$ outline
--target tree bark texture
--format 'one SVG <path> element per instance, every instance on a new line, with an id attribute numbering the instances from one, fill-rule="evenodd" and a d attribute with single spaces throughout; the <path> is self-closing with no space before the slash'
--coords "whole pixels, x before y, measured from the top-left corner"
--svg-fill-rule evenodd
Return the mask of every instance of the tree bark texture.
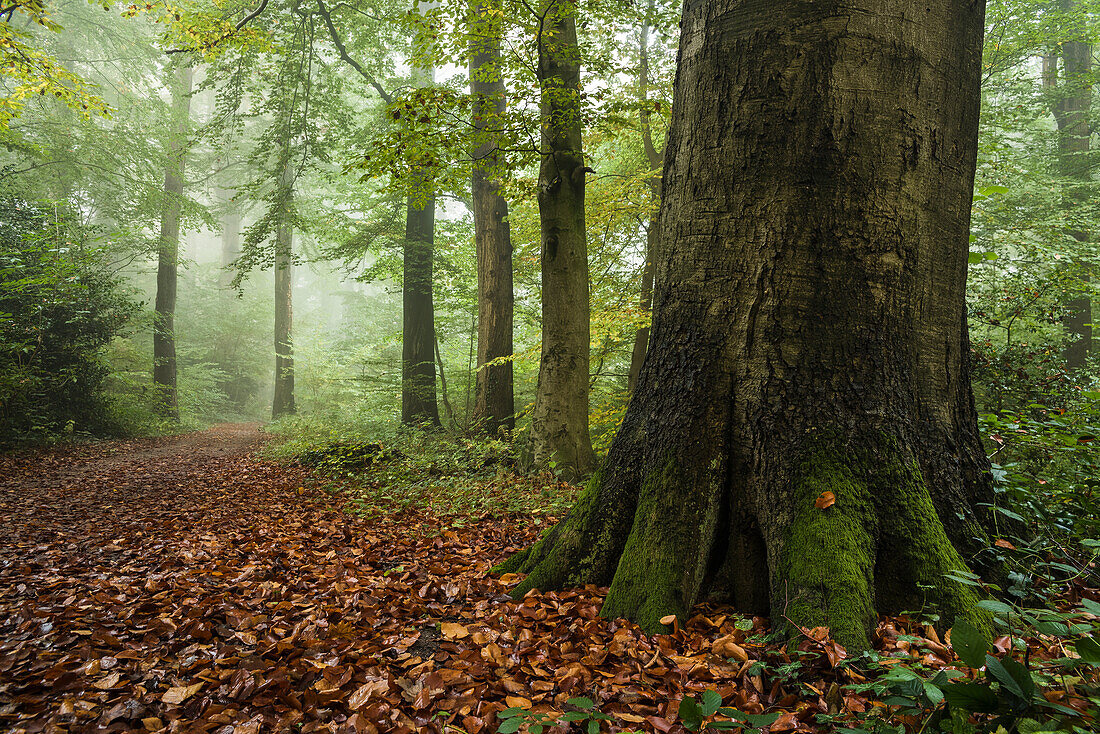
<path id="1" fill-rule="evenodd" d="M 420 424 L 441 425 L 437 402 L 434 346 L 435 337 L 433 286 L 435 209 L 434 194 L 423 194 L 430 187 L 429 174 L 423 170 L 414 170 L 410 178 L 403 257 L 402 418 L 403 423 L 411 425 Z M 435 77 L 433 68 L 413 68 L 413 84 L 421 87 L 430 85 Z"/>
<path id="2" fill-rule="evenodd" d="M 643 147 L 651 172 L 648 183 L 652 197 L 659 202 L 660 196 L 662 160 L 653 141 L 651 118 L 648 108 L 649 77 L 648 44 L 650 29 L 650 21 L 653 16 L 655 4 L 654 0 L 650 0 L 647 16 L 640 30 L 638 95 L 639 99 L 639 124 Z M 658 238 L 658 224 L 656 213 L 650 220 L 646 230 L 646 244 L 639 301 L 640 311 L 651 314 L 654 271 L 655 249 Z M 637 330 L 628 375 L 628 392 L 633 393 L 648 346 L 650 326 L 646 325 Z"/>
<path id="3" fill-rule="evenodd" d="M 476 384 L 472 423 L 487 433 L 494 433 L 501 427 L 511 430 L 514 426 L 513 365 L 510 358 L 513 352 L 513 283 L 512 250 L 507 202 L 500 193 L 501 160 L 499 152 L 506 106 L 506 92 L 500 66 L 501 10 L 499 0 L 475 0 L 471 3 L 470 82 L 474 108 L 472 118 L 475 146 L 473 150 L 472 194 L 478 281 L 478 319 Z M 500 365 L 489 363 L 506 358 Z"/>
<path id="4" fill-rule="evenodd" d="M 553 468 L 564 478 L 573 480 L 588 474 L 595 465 L 588 425 L 589 393 L 590 303 L 584 201 L 586 168 L 582 150 L 580 96 L 580 56 L 573 8 L 557 0 L 553 0 L 543 7 L 544 15 L 539 29 L 537 74 L 541 92 L 542 145 L 537 197 L 540 215 L 542 298 L 542 343 L 539 375 L 531 427 L 531 454 L 536 466 Z"/>
<path id="5" fill-rule="evenodd" d="M 1057 96 L 1052 101 L 1052 109 L 1058 129 L 1059 142 L 1058 173 L 1064 178 L 1073 182 L 1066 197 L 1067 207 L 1087 201 L 1090 195 L 1091 170 L 1089 156 L 1091 131 L 1089 121 L 1092 93 L 1090 81 L 1091 67 L 1091 44 L 1078 40 L 1066 40 L 1061 45 L 1061 79 L 1059 74 L 1057 53 L 1043 58 L 1044 85 Z M 1087 294 L 1068 298 L 1064 304 L 1063 331 L 1067 338 L 1064 356 L 1068 369 L 1075 370 L 1085 367 L 1092 348 L 1091 300 Z M 1080 243 L 1089 242 L 1090 233 L 1075 227 L 1069 234 Z M 1065 13 L 1072 13 L 1078 4 L 1077 0 L 1059 0 L 1059 9 Z M 1086 270 L 1084 276 L 1077 276 L 1085 285 L 1090 281 Z"/>
<path id="6" fill-rule="evenodd" d="M 402 383 L 402 422 L 408 424 L 428 423 L 440 426 L 436 395 L 434 304 L 432 291 L 435 205 L 434 197 L 421 204 L 411 195 L 408 199 L 404 249 Z"/>
<path id="7" fill-rule="evenodd" d="M 279 180 L 279 216 L 276 231 L 274 270 L 275 302 L 274 342 L 276 359 L 272 411 L 273 418 L 295 413 L 292 331 L 293 312 L 292 304 L 293 268 L 293 194 L 294 178 L 290 162 L 284 160 Z"/>
<path id="8" fill-rule="evenodd" d="M 172 84 L 172 136 L 168 145 L 163 204 L 158 243 L 158 262 L 153 331 L 153 380 L 157 410 L 161 416 L 176 422 L 179 418 L 177 387 L 177 370 L 174 322 L 177 294 L 181 207 L 184 188 L 184 173 L 193 73 L 191 67 L 180 67 Z"/>
<path id="9" fill-rule="evenodd" d="M 568 515 L 536 544 L 500 567 L 529 574 L 513 593 L 586 583 L 611 584 L 602 615 L 631 618 L 654 631 L 665 614 L 685 615 L 695 602 L 708 596 L 730 601 L 743 610 L 808 627 L 826 625 L 845 646 L 866 649 L 877 613 L 925 607 L 987 625 L 972 588 L 944 578 L 980 549 L 987 534 L 975 504 L 993 499 L 969 384 L 964 296 L 972 189 L 976 158 L 983 5 L 941 0 L 772 1 L 704 0 L 684 6 L 674 107 L 666 153 L 650 350 L 609 458 Z"/>

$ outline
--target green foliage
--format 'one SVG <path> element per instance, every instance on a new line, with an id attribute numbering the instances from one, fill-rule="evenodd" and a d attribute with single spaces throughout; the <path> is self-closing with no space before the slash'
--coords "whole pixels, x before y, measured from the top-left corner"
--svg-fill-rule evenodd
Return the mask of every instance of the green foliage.
<path id="1" fill-rule="evenodd" d="M 407 428 L 396 428 L 392 422 L 375 419 L 318 420 L 316 414 L 285 417 L 268 428 L 282 439 L 265 450 L 268 456 L 279 460 L 300 462 L 316 469 L 327 487 L 342 489 L 353 511 L 372 513 L 381 508 L 429 508 L 440 515 L 472 515 L 501 512 L 562 513 L 575 501 L 575 490 L 546 475 L 526 475 L 519 470 L 511 442 L 500 439 Z"/>
<path id="2" fill-rule="evenodd" d="M 779 718 L 779 714 L 747 714 L 732 708 L 722 707 L 722 696 L 712 689 L 704 691 L 699 699 L 687 695 L 682 699 L 678 711 L 679 719 L 686 729 L 693 732 L 711 732 L 750 729 L 762 729 L 771 725 Z"/>
<path id="3" fill-rule="evenodd" d="M 1083 608 L 1069 612 L 1019 609 L 992 600 L 981 603 L 996 614 L 1014 621 L 1009 632 L 1026 651 L 1019 633 L 1041 634 L 1062 639 L 1062 648 L 1075 650 L 1076 655 L 1035 662 L 1027 653 L 1016 657 L 1013 648 L 998 655 L 990 639 L 963 619 L 956 620 L 951 633 L 952 647 L 963 662 L 974 670 L 972 678 L 960 671 L 947 669 L 926 678 L 914 665 L 904 663 L 893 666 L 870 683 L 851 686 L 854 691 L 878 694 L 890 709 L 887 715 L 917 718 L 921 731 L 938 731 L 953 734 L 976 734 L 980 732 L 1018 731 L 1022 732 L 1059 731 L 1082 733 L 1092 731 L 1100 711 L 1100 690 L 1095 673 L 1100 661 L 1100 647 L 1096 635 L 1100 628 L 1095 616 L 1081 618 L 1100 610 L 1100 604 L 1086 600 Z M 1047 699 L 1042 692 L 1066 685 L 1067 678 L 1072 676 L 1076 690 L 1092 703 L 1090 710 L 1082 712 Z M 873 718 L 861 723 L 868 728 L 842 729 L 849 734 L 868 734 L 882 730 L 883 718 Z"/>
<path id="4" fill-rule="evenodd" d="M 599 711 L 592 699 L 585 697 L 569 698 L 566 704 L 574 708 L 558 718 L 521 707 L 510 707 L 497 714 L 501 721 L 497 730 L 498 734 L 511 734 L 525 727 L 528 734 L 541 734 L 548 729 L 556 726 L 567 727 L 573 725 L 586 734 L 599 734 L 602 722 L 615 722 L 614 718 Z"/>
<path id="5" fill-rule="evenodd" d="M 0 444 L 12 445 L 63 434 L 84 433 L 99 435 L 117 432 L 120 428 L 105 394 L 106 367 L 102 359 L 104 347 L 124 329 L 137 307 L 124 292 L 117 276 L 110 271 L 104 251 L 93 244 L 88 231 L 71 223 L 62 211 L 15 200 L 5 200 L 0 207 Z"/>

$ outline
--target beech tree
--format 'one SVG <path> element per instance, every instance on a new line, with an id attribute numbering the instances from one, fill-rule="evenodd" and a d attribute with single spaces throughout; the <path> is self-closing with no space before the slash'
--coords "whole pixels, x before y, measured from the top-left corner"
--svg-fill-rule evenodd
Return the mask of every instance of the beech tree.
<path id="1" fill-rule="evenodd" d="M 507 202 L 501 194 L 501 167 L 500 142 L 504 132 L 506 101 L 500 48 L 503 29 L 501 2 L 497 0 L 473 0 L 470 5 L 470 86 L 473 108 L 472 122 L 474 142 L 471 188 L 478 280 L 477 376 L 472 421 L 490 434 L 502 426 L 510 430 L 514 427 L 513 365 L 510 359 L 513 352 L 513 277 L 512 248 Z"/>
<path id="2" fill-rule="evenodd" d="M 589 282 L 584 204 L 585 178 L 588 170 L 583 157 L 580 97 L 580 49 L 577 41 L 575 8 L 561 0 L 551 0 L 539 8 L 537 75 L 541 95 L 542 137 L 537 199 L 540 213 L 542 293 L 542 345 L 538 383 L 531 424 L 532 455 L 536 465 L 553 466 L 566 478 L 581 477 L 591 471 L 595 463 L 588 426 L 589 396 Z"/>
<path id="3" fill-rule="evenodd" d="M 684 7 L 674 107 L 666 152 L 651 343 L 633 396 L 606 462 L 570 513 L 535 545 L 507 560 L 499 570 L 527 572 L 514 594 L 586 583 L 611 584 L 602 615 L 631 618 L 653 631 L 667 614 L 685 615 L 696 601 L 708 596 L 732 601 L 739 609 L 806 626 L 826 625 L 847 647 L 867 648 L 877 613 L 931 606 L 949 623 L 959 614 L 986 625 L 974 589 L 944 575 L 968 569 L 967 560 L 987 536 L 978 504 L 992 501 L 987 459 L 980 445 L 968 371 L 964 292 L 976 150 L 984 2 L 859 0 L 853 4 L 768 4 L 705 0 Z"/>
<path id="4" fill-rule="evenodd" d="M 177 375 L 175 320 L 178 274 L 181 207 L 184 188 L 184 169 L 193 75 L 192 68 L 182 66 L 172 72 L 172 127 L 168 147 L 160 227 L 157 252 L 158 262 L 153 330 L 153 379 L 158 411 L 161 415 L 173 420 L 178 420 Z"/>
<path id="5" fill-rule="evenodd" d="M 275 365 L 272 418 L 295 413 L 294 386 L 294 372 L 292 338 L 293 304 L 293 221 L 294 174 L 289 159 L 289 142 L 283 154 L 275 201 L 275 219 L 274 271 L 275 293 L 274 335 Z"/>
<path id="6" fill-rule="evenodd" d="M 1092 48 L 1083 29 L 1073 28 L 1076 20 L 1072 14 L 1079 9 L 1077 0 L 1059 0 L 1057 17 L 1069 37 L 1043 57 L 1043 81 L 1050 94 L 1050 103 L 1058 131 L 1058 156 L 1056 166 L 1059 174 L 1068 182 L 1065 208 L 1072 211 L 1074 205 L 1089 198 L 1092 173 L 1089 157 L 1091 129 L 1089 120 L 1092 104 L 1091 70 Z M 1062 324 L 1068 340 L 1065 349 L 1066 367 L 1077 371 L 1086 365 L 1092 346 L 1092 318 L 1091 299 L 1087 293 L 1076 292 L 1066 301 Z M 1069 235 L 1082 244 L 1089 241 L 1090 233 L 1074 226 Z M 1087 284 L 1087 268 L 1084 276 L 1079 276 Z"/>

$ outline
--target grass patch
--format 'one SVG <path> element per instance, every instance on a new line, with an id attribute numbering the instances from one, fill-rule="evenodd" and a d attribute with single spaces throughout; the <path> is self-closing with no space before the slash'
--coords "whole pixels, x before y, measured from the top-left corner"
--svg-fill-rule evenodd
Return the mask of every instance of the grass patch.
<path id="1" fill-rule="evenodd" d="M 579 488 L 561 482 L 549 472 L 531 473 L 520 470 L 512 441 L 395 426 L 391 423 L 322 422 L 307 416 L 293 416 L 269 425 L 268 431 L 279 438 L 264 449 L 265 458 L 311 467 L 322 490 L 343 496 L 349 511 L 366 514 L 425 508 L 438 515 L 478 516 L 500 512 L 538 514 L 561 514 L 574 503 Z"/>

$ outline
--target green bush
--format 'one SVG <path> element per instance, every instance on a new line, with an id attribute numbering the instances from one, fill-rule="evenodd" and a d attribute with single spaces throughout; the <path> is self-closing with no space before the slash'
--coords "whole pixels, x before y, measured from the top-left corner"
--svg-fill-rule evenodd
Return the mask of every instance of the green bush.
<path id="1" fill-rule="evenodd" d="M 109 372 L 102 358 L 103 348 L 124 329 L 138 307 L 123 291 L 118 277 L 110 271 L 105 252 L 93 244 L 87 230 L 68 221 L 53 209 L 10 200 L 0 203 L 0 445 L 15 445 L 70 433 L 107 434 L 119 432 L 118 420 L 105 396 L 104 382 Z"/>

